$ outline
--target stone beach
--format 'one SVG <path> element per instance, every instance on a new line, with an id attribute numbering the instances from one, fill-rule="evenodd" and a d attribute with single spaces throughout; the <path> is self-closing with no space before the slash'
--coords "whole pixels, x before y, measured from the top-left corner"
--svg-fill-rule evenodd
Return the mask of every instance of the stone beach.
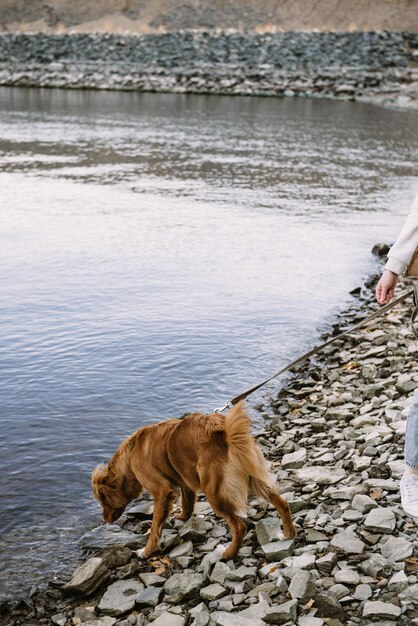
<path id="1" fill-rule="evenodd" d="M 237 559 L 221 562 L 221 546 L 231 539 L 225 522 L 214 515 L 204 498 L 200 497 L 193 517 L 186 523 L 171 519 L 163 532 L 163 554 L 142 562 L 136 551 L 144 546 L 152 514 L 152 501 L 146 497 L 131 507 L 116 524 L 89 530 L 80 541 L 85 553 L 85 561 L 63 581 L 54 581 L 19 600 L 0 597 L 1 623 L 6 625 L 105 626 L 260 626 L 271 623 L 304 626 L 365 626 L 371 623 L 382 626 L 418 624 L 418 568 L 417 525 L 400 509 L 399 480 L 403 470 L 403 444 L 407 413 L 414 389 L 418 387 L 418 368 L 415 357 L 418 347 L 408 324 L 413 303 L 407 301 L 374 322 L 326 348 L 315 360 L 301 365 L 270 402 L 259 408 L 267 424 L 256 437 L 277 478 L 277 485 L 290 504 L 298 533 L 296 539 L 284 540 L 276 511 L 263 500 L 250 499 L 246 537 Z M 373 311 L 375 276 L 353 292 L 353 303 L 341 313 L 330 334 L 336 334 Z M 398 293 L 411 287 L 410 281 L 399 286 Z"/>
<path id="2" fill-rule="evenodd" d="M 0 85 L 58 88 L 124 90 L 160 92 L 329 98 L 340 100 L 352 100 L 414 110 L 418 109 L 418 34 L 405 32 L 280 32 L 276 33 L 193 31 L 186 30 L 155 34 L 129 35 L 113 34 L 83 34 L 9 33 L 0 35 Z"/>

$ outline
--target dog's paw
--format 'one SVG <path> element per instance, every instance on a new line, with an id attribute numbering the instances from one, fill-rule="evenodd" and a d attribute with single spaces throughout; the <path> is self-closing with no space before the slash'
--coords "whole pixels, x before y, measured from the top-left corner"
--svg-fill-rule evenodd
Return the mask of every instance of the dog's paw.
<path id="1" fill-rule="evenodd" d="M 145 552 L 145 548 L 140 548 L 142 549 L 138 549 L 136 552 L 137 557 L 142 560 L 146 558 L 147 558 Z"/>

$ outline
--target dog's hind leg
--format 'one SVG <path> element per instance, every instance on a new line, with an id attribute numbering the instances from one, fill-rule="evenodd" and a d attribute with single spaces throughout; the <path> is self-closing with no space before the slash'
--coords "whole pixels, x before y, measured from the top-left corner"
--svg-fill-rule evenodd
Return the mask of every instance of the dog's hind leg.
<path id="1" fill-rule="evenodd" d="M 187 486 L 181 486 L 182 506 L 182 510 L 181 514 L 176 518 L 180 520 L 186 521 L 190 518 L 193 513 L 195 503 L 196 499 L 196 493 Z"/>
<path id="2" fill-rule="evenodd" d="M 296 530 L 293 522 L 289 505 L 287 501 L 278 494 L 274 487 L 261 480 L 251 477 L 250 482 L 250 487 L 251 491 L 254 495 L 262 497 L 273 505 L 279 513 L 283 526 L 283 533 L 286 538 L 292 538 L 296 536 Z"/>
<path id="3" fill-rule="evenodd" d="M 225 551 L 221 558 L 228 559 L 236 556 L 242 543 L 246 530 L 246 525 L 240 518 L 229 503 L 223 500 L 220 500 L 218 494 L 210 494 L 206 489 L 206 496 L 215 513 L 221 517 L 223 517 L 230 527 L 232 534 L 232 541 L 229 547 Z"/>
<path id="4" fill-rule="evenodd" d="M 159 542 L 164 524 L 178 495 L 175 489 L 169 486 L 162 488 L 159 485 L 159 491 L 155 493 L 151 492 L 154 498 L 154 509 L 150 535 L 146 546 L 143 551 L 142 555 L 145 559 L 160 550 Z"/>

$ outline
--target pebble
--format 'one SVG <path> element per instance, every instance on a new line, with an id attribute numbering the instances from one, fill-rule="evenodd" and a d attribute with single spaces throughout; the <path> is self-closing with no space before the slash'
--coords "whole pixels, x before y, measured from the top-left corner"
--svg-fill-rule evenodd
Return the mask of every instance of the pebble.
<path id="1" fill-rule="evenodd" d="M 396 518 L 393 510 L 389 508 L 377 507 L 369 512 L 364 522 L 364 526 L 369 530 L 379 533 L 391 534 L 394 530 L 396 525 Z"/>
<path id="2" fill-rule="evenodd" d="M 392 603 L 379 601 L 366 601 L 363 608 L 363 618 L 372 618 L 377 617 L 382 618 L 395 619 L 399 617 L 401 613 L 401 608 Z"/>

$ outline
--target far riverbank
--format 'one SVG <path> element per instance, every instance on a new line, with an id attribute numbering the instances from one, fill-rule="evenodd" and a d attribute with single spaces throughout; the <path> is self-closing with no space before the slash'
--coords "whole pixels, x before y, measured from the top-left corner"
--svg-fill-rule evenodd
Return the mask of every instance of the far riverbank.
<path id="1" fill-rule="evenodd" d="M 398 108 L 418 110 L 418 34 L 405 32 L 298 32 L 258 33 L 180 31 L 158 34 L 127 35 L 111 34 L 77 34 L 17 33 L 0 35 L 0 85 L 80 89 L 97 89 L 159 92 L 327 98 L 358 101 Z"/>

